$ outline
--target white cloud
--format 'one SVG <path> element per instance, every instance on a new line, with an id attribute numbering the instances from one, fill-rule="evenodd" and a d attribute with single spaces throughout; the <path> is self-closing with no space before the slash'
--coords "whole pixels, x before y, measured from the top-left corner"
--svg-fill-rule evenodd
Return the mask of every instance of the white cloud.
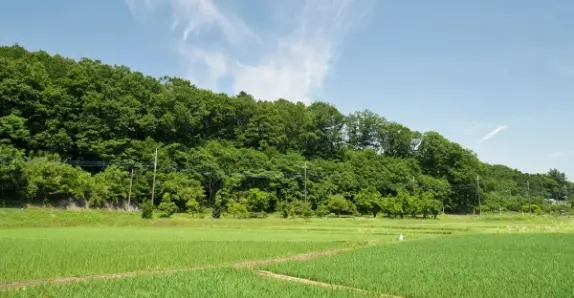
<path id="1" fill-rule="evenodd" d="M 463 132 L 468 133 L 478 133 L 482 131 L 485 131 L 492 128 L 494 125 L 486 123 L 476 122 L 475 122 L 463 129 Z"/>
<path id="2" fill-rule="evenodd" d="M 200 48 L 191 48 L 183 46 L 179 49 L 179 54 L 183 57 L 186 64 L 194 67 L 198 67 L 201 65 L 205 68 L 201 76 L 197 75 L 194 76 L 192 73 L 188 74 L 193 82 L 198 84 L 202 87 L 214 90 L 217 90 L 217 81 L 228 73 L 229 70 L 228 65 L 228 58 L 223 53 L 216 51 L 211 52 Z M 190 71 L 194 69 L 191 67 Z"/>
<path id="3" fill-rule="evenodd" d="M 502 126 L 498 126 L 493 130 L 484 136 L 479 140 L 479 143 L 482 143 L 492 138 L 497 135 L 508 127 L 507 125 L 500 125 Z"/>
<path id="4" fill-rule="evenodd" d="M 566 151 L 551 153 L 553 154 L 549 154 L 549 157 L 553 158 L 557 158 L 562 157 L 574 155 L 574 150 L 566 150 Z"/>
<path id="5" fill-rule="evenodd" d="M 176 34 L 180 44 L 179 53 L 188 67 L 187 77 L 201 87 L 216 88 L 221 78 L 232 78 L 232 92 L 245 91 L 260 99 L 271 100 L 282 98 L 294 101 L 310 102 L 312 98 L 309 94 L 322 87 L 324 80 L 333 69 L 341 43 L 349 30 L 364 20 L 374 5 L 374 0 L 299 0 L 268 2 L 275 9 L 256 13 L 273 16 L 273 21 L 267 26 L 257 28 L 249 23 L 253 19 L 240 17 L 241 13 L 213 0 L 124 0 L 134 15 L 150 12 L 159 11 L 161 7 L 168 9 L 172 22 L 171 30 Z M 251 7 L 258 2 L 248 1 L 242 8 Z"/>

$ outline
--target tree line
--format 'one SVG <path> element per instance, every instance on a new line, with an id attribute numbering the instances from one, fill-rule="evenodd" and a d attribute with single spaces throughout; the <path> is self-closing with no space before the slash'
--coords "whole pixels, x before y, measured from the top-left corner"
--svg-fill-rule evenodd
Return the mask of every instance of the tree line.
<path id="1" fill-rule="evenodd" d="M 393 217 L 415 216 L 428 217 L 443 211 L 450 213 L 473 213 L 480 207 L 484 211 L 522 211 L 529 202 L 543 210 L 545 199 L 564 201 L 574 192 L 574 186 L 561 171 L 553 169 L 546 174 L 527 174 L 502 165 L 491 165 L 481 162 L 474 153 L 434 132 L 419 133 L 365 109 L 345 115 L 328 102 L 294 103 L 284 99 L 261 101 L 244 92 L 231 96 L 198 88 L 189 81 L 173 77 L 154 78 L 128 68 L 83 58 L 78 61 L 41 51 L 31 52 L 18 45 L 0 47 L 0 200 L 6 204 L 13 202 L 40 205 L 54 205 L 61 201 L 72 202 L 88 207 L 123 208 L 127 205 L 140 205 L 152 198 L 153 166 L 157 149 L 157 172 L 153 206 L 167 216 L 177 212 L 199 213 L 209 207 L 215 217 L 225 213 L 235 216 L 262 216 L 270 212 L 280 212 L 286 216 L 384 214 Z M 308 168 L 306 176 L 302 167 L 306 164 Z"/>

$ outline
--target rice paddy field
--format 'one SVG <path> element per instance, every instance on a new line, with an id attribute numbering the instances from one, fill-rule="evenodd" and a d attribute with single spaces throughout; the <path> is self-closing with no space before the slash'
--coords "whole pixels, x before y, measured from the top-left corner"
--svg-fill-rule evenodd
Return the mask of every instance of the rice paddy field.
<path id="1" fill-rule="evenodd" d="M 381 218 L 282 219 L 274 217 L 248 220 L 177 217 L 169 219 L 142 220 L 139 213 L 111 211 L 71 211 L 44 209 L 0 209 L 0 297 L 574 297 L 574 218 L 513 215 L 509 216 L 443 216 L 436 220 L 393 220 Z M 402 233 L 404 241 L 397 240 Z"/>

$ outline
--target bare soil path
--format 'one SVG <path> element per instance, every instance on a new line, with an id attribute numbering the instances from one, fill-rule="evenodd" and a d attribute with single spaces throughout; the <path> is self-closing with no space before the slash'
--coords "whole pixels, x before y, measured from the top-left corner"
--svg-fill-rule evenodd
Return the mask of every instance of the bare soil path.
<path id="1" fill-rule="evenodd" d="M 385 294 L 376 294 L 366 290 L 362 289 L 345 286 L 315 281 L 308 279 L 279 274 L 268 271 L 258 270 L 257 274 L 261 276 L 271 278 L 293 282 L 323 287 L 329 288 L 337 290 L 345 290 L 357 292 L 359 293 L 370 294 L 384 298 L 402 298 L 404 297 Z"/>

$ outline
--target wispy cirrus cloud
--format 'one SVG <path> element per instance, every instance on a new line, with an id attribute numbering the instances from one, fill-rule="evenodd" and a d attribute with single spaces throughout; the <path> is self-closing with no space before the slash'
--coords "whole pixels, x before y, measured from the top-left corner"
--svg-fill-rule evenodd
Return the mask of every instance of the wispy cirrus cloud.
<path id="1" fill-rule="evenodd" d="M 135 16 L 167 10 L 171 21 L 171 34 L 175 34 L 179 42 L 178 52 L 188 67 L 187 77 L 201 87 L 218 89 L 221 79 L 231 79 L 231 92 L 245 91 L 260 99 L 273 100 L 280 98 L 296 101 L 310 102 L 312 92 L 321 88 L 326 77 L 332 72 L 341 44 L 349 31 L 366 19 L 374 4 L 375 0 L 312 0 L 270 1 L 266 3 L 267 11 L 258 12 L 256 16 L 246 17 L 237 9 L 213 0 L 124 0 Z M 263 14 L 273 16 L 266 19 L 266 25 L 253 26 L 253 19 Z M 245 5 L 235 5 L 242 8 L 251 7 L 256 9 L 259 2 L 246 0 Z"/>
<path id="2" fill-rule="evenodd" d="M 574 156 L 574 150 L 567 150 L 565 151 L 555 152 L 548 155 L 549 157 L 554 158 L 558 158 L 568 156 Z"/>
<path id="3" fill-rule="evenodd" d="M 508 126 L 506 125 L 500 125 L 498 126 L 487 134 L 482 137 L 478 142 L 480 144 L 485 142 L 494 137 L 500 133 L 504 130 L 508 128 Z"/>
<path id="4" fill-rule="evenodd" d="M 494 125 L 488 123 L 476 122 L 475 122 L 470 125 L 464 128 L 463 129 L 462 131 L 466 133 L 479 133 L 486 130 L 491 129 Z"/>

